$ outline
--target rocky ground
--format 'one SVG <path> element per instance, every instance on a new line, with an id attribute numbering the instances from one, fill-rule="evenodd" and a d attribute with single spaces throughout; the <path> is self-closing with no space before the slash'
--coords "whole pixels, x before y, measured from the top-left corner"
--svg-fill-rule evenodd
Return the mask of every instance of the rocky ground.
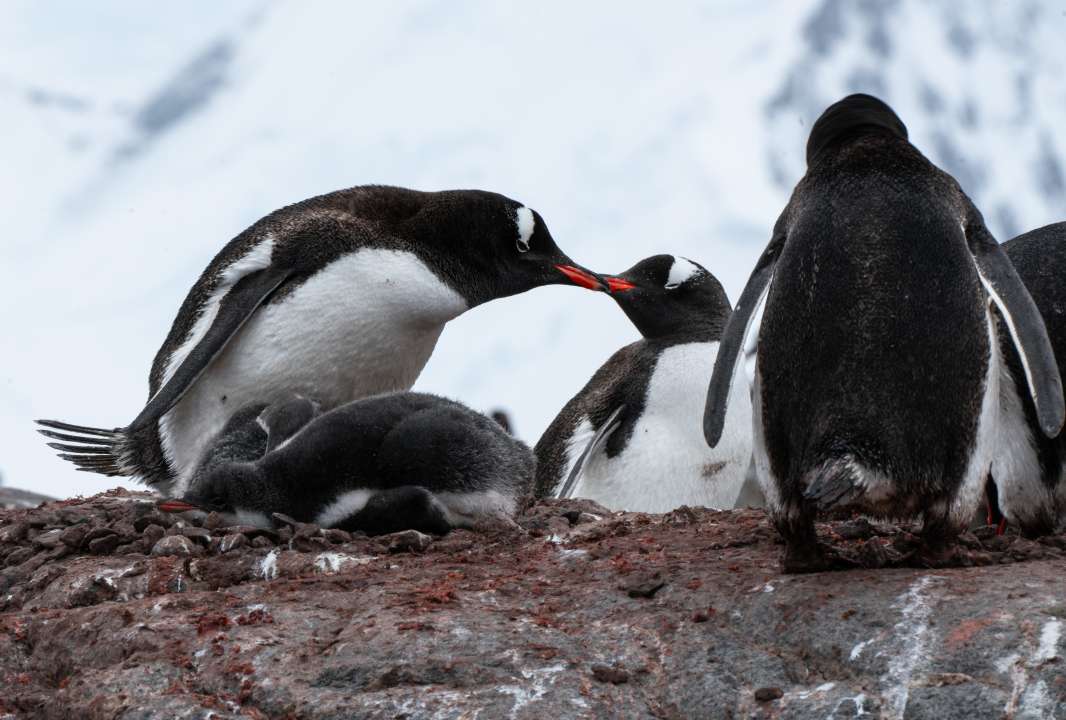
<path id="1" fill-rule="evenodd" d="M 780 575 L 780 546 L 760 511 L 716 512 L 683 508 L 667 515 L 613 514 L 585 502 L 544 502 L 527 509 L 516 526 L 457 532 L 436 539 L 411 533 L 372 539 L 285 521 L 274 532 L 160 513 L 149 495 L 116 491 L 101 496 L 0 512 L 0 718 L 601 718 L 1046 718 L 1066 716 L 1066 668 L 1059 645 L 1066 613 L 1065 537 L 1038 542 L 984 532 L 966 536 L 952 568 L 912 568 L 914 541 L 907 529 L 858 521 L 822 525 L 821 536 L 837 548 L 842 571 L 809 575 Z"/>

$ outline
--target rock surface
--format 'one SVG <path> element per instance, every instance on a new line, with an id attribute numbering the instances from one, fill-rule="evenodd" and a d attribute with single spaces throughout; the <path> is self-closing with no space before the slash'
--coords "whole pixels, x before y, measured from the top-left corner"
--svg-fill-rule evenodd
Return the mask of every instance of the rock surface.
<path id="1" fill-rule="evenodd" d="M 1013 536 L 970 535 L 957 562 L 971 567 L 907 568 L 907 529 L 857 522 L 820 525 L 823 538 L 836 544 L 854 570 L 796 576 L 779 574 L 780 545 L 759 511 L 716 512 L 683 508 L 666 515 L 614 514 L 585 502 L 543 502 L 529 508 L 514 525 L 455 532 L 441 539 L 371 538 L 291 523 L 268 531 L 158 513 L 148 494 L 115 492 L 0 514 L 0 718 L 562 718 L 1046 718 L 1066 716 L 1066 671 L 1061 640 L 1066 614 L 1066 577 L 1061 536 L 1034 543 Z"/>

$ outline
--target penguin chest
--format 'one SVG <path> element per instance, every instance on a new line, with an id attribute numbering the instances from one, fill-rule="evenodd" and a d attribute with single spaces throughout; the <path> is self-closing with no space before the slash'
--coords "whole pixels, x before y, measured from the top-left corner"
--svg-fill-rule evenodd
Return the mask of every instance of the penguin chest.
<path id="1" fill-rule="evenodd" d="M 394 250 L 364 249 L 334 260 L 279 300 L 260 307 L 183 398 L 161 421 L 160 426 L 163 447 L 178 477 L 177 490 L 183 490 L 207 443 L 214 437 L 234 411 L 251 402 L 273 402 L 292 391 L 316 400 L 325 410 L 371 394 L 408 388 L 414 383 L 431 354 L 445 323 L 468 309 L 464 299 L 444 283 L 414 254 Z"/>
<path id="2" fill-rule="evenodd" d="M 735 383 L 728 406 L 725 431 L 719 445 L 712 449 L 705 442 L 702 429 L 706 393 L 718 349 L 718 342 L 675 345 L 666 349 L 659 357 L 648 384 L 644 410 L 622 452 L 611 458 L 602 449 L 587 464 L 574 494 L 593 499 L 609 508 L 648 512 L 666 512 L 684 504 L 726 509 L 735 506 L 751 456 L 751 408 L 748 390 L 744 383 Z M 572 444 L 571 455 L 575 457 L 576 444 Z"/>

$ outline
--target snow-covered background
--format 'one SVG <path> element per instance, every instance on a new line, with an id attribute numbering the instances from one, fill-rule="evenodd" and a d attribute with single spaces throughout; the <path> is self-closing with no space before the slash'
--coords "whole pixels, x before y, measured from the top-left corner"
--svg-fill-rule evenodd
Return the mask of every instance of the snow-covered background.
<path id="1" fill-rule="evenodd" d="M 251 222 L 285 203 L 351 185 L 382 182 L 424 189 L 475 187 L 500 191 L 541 211 L 560 245 L 576 260 L 603 271 L 618 271 L 657 251 L 688 255 L 718 274 L 734 301 L 804 165 L 803 147 L 811 123 L 826 105 L 852 90 L 878 93 L 899 111 L 918 147 L 961 180 L 1001 239 L 1066 216 L 1066 6 L 1056 2 L 826 0 L 692 3 L 400 1 L 368 3 L 243 0 L 163 3 L 8 0 L 0 5 L 0 297 L 0 467 L 5 483 L 57 495 L 95 492 L 116 481 L 82 473 L 54 457 L 33 430 L 32 418 L 48 416 L 98 426 L 120 426 L 134 417 L 146 398 L 148 366 L 189 286 L 217 249 Z M 610 353 L 637 335 L 607 297 L 554 286 L 479 308 L 449 325 L 418 385 L 481 408 L 506 407 L 530 443 Z"/>

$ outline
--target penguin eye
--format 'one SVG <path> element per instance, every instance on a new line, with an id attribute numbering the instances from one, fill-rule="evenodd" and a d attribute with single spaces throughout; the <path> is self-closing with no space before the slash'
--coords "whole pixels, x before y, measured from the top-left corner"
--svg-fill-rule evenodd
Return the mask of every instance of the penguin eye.
<path id="1" fill-rule="evenodd" d="M 668 290 L 672 290 L 680 287 L 681 283 L 677 282 L 669 282 L 664 285 L 664 288 Z"/>
<path id="2" fill-rule="evenodd" d="M 518 251 L 522 253 L 528 252 L 530 248 L 528 240 L 520 237 L 516 242 L 516 246 Z"/>

